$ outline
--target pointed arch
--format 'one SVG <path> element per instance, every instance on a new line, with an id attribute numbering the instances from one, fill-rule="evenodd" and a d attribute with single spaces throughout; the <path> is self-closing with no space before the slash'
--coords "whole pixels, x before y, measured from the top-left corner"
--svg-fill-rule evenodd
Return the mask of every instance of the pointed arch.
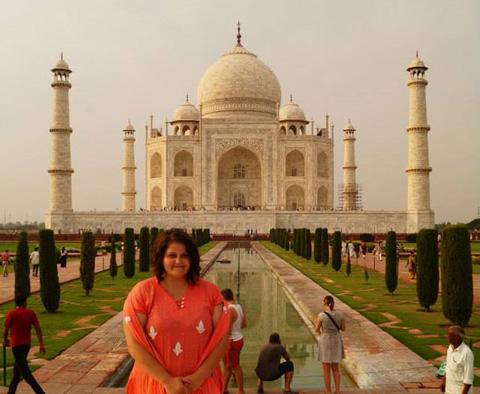
<path id="1" fill-rule="evenodd" d="M 157 186 L 156 186 L 152 189 L 151 193 L 150 204 L 150 210 L 158 210 L 162 208 L 162 198 L 161 189 Z"/>
<path id="2" fill-rule="evenodd" d="M 303 210 L 305 203 L 305 194 L 303 188 L 298 185 L 291 185 L 286 191 L 286 202 L 287 210 Z"/>
<path id="3" fill-rule="evenodd" d="M 305 163 L 303 154 L 297 150 L 293 150 L 287 154 L 285 161 L 285 165 L 286 171 L 285 176 L 305 176 Z"/>
<path id="4" fill-rule="evenodd" d="M 320 186 L 317 192 L 317 210 L 327 210 L 328 208 L 328 191 L 326 187 L 324 186 Z"/>
<path id="5" fill-rule="evenodd" d="M 153 178 L 158 178 L 162 176 L 162 166 L 161 155 L 157 152 L 152 155 L 152 156 L 150 160 L 150 177 Z"/>
<path id="6" fill-rule="evenodd" d="M 175 155 L 174 164 L 174 176 L 186 176 L 190 177 L 194 175 L 193 168 L 193 157 L 191 153 L 184 150 L 182 150 Z"/>
<path id="7" fill-rule="evenodd" d="M 187 186 L 183 185 L 178 187 L 175 191 L 174 196 L 174 205 L 176 210 L 184 211 L 192 209 L 193 205 L 193 192 L 191 188 Z"/>

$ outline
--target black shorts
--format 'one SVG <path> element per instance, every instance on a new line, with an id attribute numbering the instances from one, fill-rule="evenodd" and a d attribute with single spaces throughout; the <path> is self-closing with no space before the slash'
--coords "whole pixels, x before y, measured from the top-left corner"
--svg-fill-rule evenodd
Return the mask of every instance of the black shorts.
<path id="1" fill-rule="evenodd" d="M 267 379 L 263 379 L 262 377 L 258 377 L 262 380 L 265 381 L 273 381 L 279 379 L 280 377 L 288 372 L 293 372 L 294 370 L 294 366 L 293 362 L 289 361 L 286 361 L 279 364 L 278 372 L 279 373 L 274 376 Z"/>

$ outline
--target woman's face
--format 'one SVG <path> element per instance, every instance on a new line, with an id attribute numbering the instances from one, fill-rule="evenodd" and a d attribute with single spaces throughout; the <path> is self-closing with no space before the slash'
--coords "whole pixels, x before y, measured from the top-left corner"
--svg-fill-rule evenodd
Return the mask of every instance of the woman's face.
<path id="1" fill-rule="evenodd" d="M 165 272 L 167 277 L 171 277 L 173 279 L 185 279 L 190 268 L 190 261 L 185 247 L 186 246 L 180 243 L 172 242 L 168 245 L 163 261 Z"/>

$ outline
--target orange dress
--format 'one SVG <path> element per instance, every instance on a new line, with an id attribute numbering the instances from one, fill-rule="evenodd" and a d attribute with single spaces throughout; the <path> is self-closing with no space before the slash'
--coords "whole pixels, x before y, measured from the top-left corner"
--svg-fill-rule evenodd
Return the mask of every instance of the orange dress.
<path id="1" fill-rule="evenodd" d="M 137 284 L 130 292 L 124 304 L 124 321 L 132 331 L 133 336 L 160 364 L 172 377 L 183 377 L 194 373 L 208 357 L 224 336 L 228 335 L 230 322 L 228 311 L 220 292 L 216 286 L 207 281 L 201 279 L 194 285 L 189 285 L 181 301 L 177 303 L 173 298 L 159 283 L 156 277 L 152 277 Z M 166 390 L 160 383 L 145 372 L 139 364 L 134 364 L 126 389 L 126 394 L 165 394 Z M 218 365 L 213 372 L 193 394 L 219 394 L 223 392 L 223 383 L 221 371 Z M 223 304 L 223 311 L 214 328 L 213 322 L 213 313 L 215 306 Z M 141 326 L 135 313 L 145 314 L 147 318 L 145 328 Z"/>

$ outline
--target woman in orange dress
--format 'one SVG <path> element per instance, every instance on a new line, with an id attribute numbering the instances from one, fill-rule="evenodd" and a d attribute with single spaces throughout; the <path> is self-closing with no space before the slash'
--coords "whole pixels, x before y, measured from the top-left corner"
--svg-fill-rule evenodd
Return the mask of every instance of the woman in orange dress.
<path id="1" fill-rule="evenodd" d="M 155 275 L 151 278 L 138 283 L 130 292 L 124 306 L 124 331 L 129 352 L 135 361 L 126 389 L 126 394 L 219 394 L 223 392 L 223 382 L 219 364 L 227 349 L 230 324 L 229 314 L 220 292 L 216 286 L 200 278 L 200 258 L 198 250 L 192 239 L 182 230 L 170 230 L 158 236 L 152 250 L 151 259 Z"/>

